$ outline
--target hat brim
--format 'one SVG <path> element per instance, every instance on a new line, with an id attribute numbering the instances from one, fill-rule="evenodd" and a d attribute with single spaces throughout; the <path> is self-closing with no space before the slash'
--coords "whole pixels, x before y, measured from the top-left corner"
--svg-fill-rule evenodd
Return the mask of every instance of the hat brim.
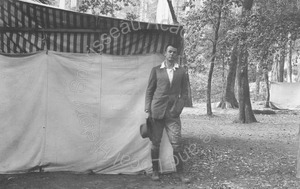
<path id="1" fill-rule="evenodd" d="M 140 125 L 140 134 L 142 138 L 150 138 L 151 136 L 151 122 L 150 118 L 147 118 L 146 121 L 147 122 Z"/>

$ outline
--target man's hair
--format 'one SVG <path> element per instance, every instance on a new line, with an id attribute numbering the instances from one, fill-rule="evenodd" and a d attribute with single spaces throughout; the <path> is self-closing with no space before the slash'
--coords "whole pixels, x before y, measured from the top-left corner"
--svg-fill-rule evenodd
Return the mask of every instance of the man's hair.
<path id="1" fill-rule="evenodd" d="M 177 44 L 173 43 L 168 43 L 170 44 L 167 44 L 165 48 L 165 52 L 166 52 L 168 47 L 170 46 L 176 48 L 178 50 L 179 50 L 179 46 Z"/>

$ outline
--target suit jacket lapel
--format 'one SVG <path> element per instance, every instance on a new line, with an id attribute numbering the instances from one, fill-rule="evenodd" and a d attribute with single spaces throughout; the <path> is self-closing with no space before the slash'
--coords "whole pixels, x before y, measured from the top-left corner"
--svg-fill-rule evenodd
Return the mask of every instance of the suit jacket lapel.
<path id="1" fill-rule="evenodd" d="M 164 69 L 160 69 L 162 74 L 163 79 L 168 81 L 168 87 L 170 90 L 171 86 L 171 85 L 167 71 L 167 69 L 163 68 Z"/>

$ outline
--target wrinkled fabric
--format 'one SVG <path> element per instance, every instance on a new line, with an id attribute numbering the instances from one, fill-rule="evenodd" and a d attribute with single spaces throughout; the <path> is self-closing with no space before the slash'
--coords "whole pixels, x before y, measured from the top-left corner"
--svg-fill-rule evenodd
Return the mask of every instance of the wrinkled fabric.
<path id="1" fill-rule="evenodd" d="M 139 56 L 118 56 L 94 54 L 59 53 L 50 51 L 48 53 L 42 52 L 28 56 L 8 56 L 0 55 L 0 173 L 19 173 L 31 171 L 37 171 L 41 168 L 45 171 L 60 171 L 89 172 L 109 174 L 134 174 L 151 169 L 150 143 L 149 139 L 142 139 L 139 132 L 139 126 L 145 121 L 144 100 L 148 77 L 152 67 L 162 62 L 163 56 L 155 54 Z M 164 172 L 170 172 L 174 170 L 174 165 L 171 146 L 166 135 L 164 134 L 161 153 L 161 165 Z"/>
<path id="2" fill-rule="evenodd" d="M 300 109 L 300 100 L 299 95 L 300 97 L 300 83 L 289 83 L 275 82 L 271 82 L 270 89 L 270 103 L 277 108 L 282 109 Z"/>

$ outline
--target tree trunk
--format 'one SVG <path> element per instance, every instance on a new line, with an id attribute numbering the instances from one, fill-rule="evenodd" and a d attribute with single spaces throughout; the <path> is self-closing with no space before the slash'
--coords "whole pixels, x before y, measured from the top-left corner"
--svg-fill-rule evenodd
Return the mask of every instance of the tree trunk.
<path id="1" fill-rule="evenodd" d="M 282 48 L 280 55 L 279 71 L 279 82 L 284 82 L 284 72 L 285 56 L 285 44 Z"/>
<path id="2" fill-rule="evenodd" d="M 218 34 L 221 21 L 222 11 L 223 4 L 223 0 L 221 0 L 222 4 L 221 2 L 220 8 L 218 14 L 218 18 L 217 22 L 215 26 L 214 37 L 211 62 L 208 76 L 207 89 L 207 115 L 210 116 L 212 115 L 211 100 L 211 88 L 212 78 L 214 66 L 216 55 L 217 48 L 217 44 L 219 36 L 219 34 Z"/>
<path id="3" fill-rule="evenodd" d="M 212 76 L 214 67 L 214 63 L 215 57 L 213 57 L 210 65 L 209 73 L 208 77 L 207 90 L 207 115 L 210 116 L 212 115 L 211 98 L 211 88 Z M 214 46 L 213 49 L 215 49 Z"/>
<path id="4" fill-rule="evenodd" d="M 260 96 L 260 85 L 262 73 L 262 68 L 261 70 L 262 65 L 262 62 L 259 62 L 256 67 L 256 86 L 255 95 L 255 99 L 257 100 L 261 99 L 259 98 Z"/>
<path id="5" fill-rule="evenodd" d="M 225 71 L 226 73 L 225 65 L 226 67 L 225 56 L 226 55 L 222 55 L 222 97 L 223 97 L 225 93 L 226 81 L 226 76 L 224 75 L 226 75 Z"/>
<path id="6" fill-rule="evenodd" d="M 237 100 L 235 96 L 235 89 L 236 71 L 237 67 L 238 57 L 237 45 L 234 45 L 234 46 L 231 53 L 231 62 L 229 66 L 229 71 L 227 76 L 225 92 L 218 106 L 219 107 L 223 109 L 228 108 L 238 108 L 238 104 Z"/>
<path id="7" fill-rule="evenodd" d="M 186 55 L 187 54 L 183 53 L 183 56 L 180 57 L 180 65 L 184 65 L 182 66 L 186 69 L 187 85 L 188 93 L 188 97 L 185 102 L 185 107 L 193 107 L 192 99 L 192 95 L 190 81 L 188 69 L 187 65 L 186 67 L 187 63 Z"/>
<path id="8" fill-rule="evenodd" d="M 274 55 L 274 59 L 272 67 L 272 81 L 279 82 L 283 82 L 284 80 L 284 67 L 285 53 L 284 49 L 280 49 L 279 52 L 278 52 Z"/>
<path id="9" fill-rule="evenodd" d="M 241 49 L 240 54 L 240 58 L 238 66 L 238 86 L 239 106 L 239 113 L 238 122 L 243 123 L 248 123 L 257 122 L 255 117 L 253 113 L 250 98 L 249 86 L 248 75 L 248 64 L 247 60 L 248 58 L 248 54 L 246 45 L 242 45 L 240 49 Z"/>
<path id="10" fill-rule="evenodd" d="M 264 79 L 266 86 L 266 93 L 267 93 L 265 106 L 266 108 L 270 108 L 270 92 L 269 81 L 268 70 L 266 66 L 263 70 Z"/>
<path id="11" fill-rule="evenodd" d="M 298 69 L 297 78 L 297 82 L 300 82 L 300 62 L 298 62 L 297 65 Z"/>
<path id="12" fill-rule="evenodd" d="M 167 0 L 170 10 L 172 18 L 174 24 L 178 24 L 177 18 L 175 13 L 174 8 L 172 4 L 172 1 L 171 0 Z"/>
<path id="13" fill-rule="evenodd" d="M 280 60 L 279 62 L 279 57 L 280 57 L 279 53 L 275 53 L 273 56 L 272 72 L 270 73 L 272 74 L 271 77 L 271 81 L 273 81 L 278 82 L 280 77 L 279 76 L 279 66 L 280 68 L 279 64 Z"/>
<path id="14" fill-rule="evenodd" d="M 284 80 L 284 71 L 285 53 L 285 45 L 281 45 L 281 48 L 278 53 L 275 54 L 273 59 L 272 72 L 272 81 L 279 82 L 283 82 Z"/>
<path id="15" fill-rule="evenodd" d="M 289 34 L 288 50 L 288 53 L 289 57 L 288 55 L 287 74 L 287 82 L 293 83 L 292 82 L 292 43 L 291 34 Z"/>
<path id="16" fill-rule="evenodd" d="M 189 75 L 190 74 L 186 73 L 187 75 L 187 80 L 188 94 L 188 98 L 185 103 L 185 107 L 193 107 L 192 98 L 191 89 Z"/>
<path id="17" fill-rule="evenodd" d="M 253 112 L 252 109 L 250 98 L 249 86 L 248 75 L 248 51 L 246 42 L 247 36 L 246 32 L 243 32 L 240 41 L 240 46 L 238 66 L 238 70 L 237 74 L 238 78 L 238 85 L 239 107 L 239 111 L 238 122 L 243 123 L 248 123 L 257 122 Z M 249 4 L 253 5 L 253 0 L 244 0 L 242 15 L 242 17 L 246 17 L 250 10 L 251 10 L 251 5 L 249 9 Z M 247 31 L 247 22 L 245 21 L 243 25 L 243 31 Z M 246 5 L 247 7 L 244 6 Z"/>

